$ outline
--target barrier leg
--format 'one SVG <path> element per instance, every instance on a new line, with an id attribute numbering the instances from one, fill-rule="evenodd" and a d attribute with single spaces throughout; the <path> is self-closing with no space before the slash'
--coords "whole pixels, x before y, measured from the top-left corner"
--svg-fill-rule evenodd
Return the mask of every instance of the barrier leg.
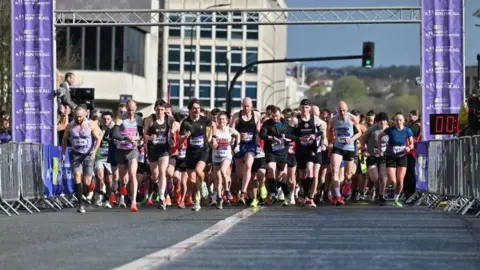
<path id="1" fill-rule="evenodd" d="M 448 212 L 449 212 L 453 209 L 458 205 L 459 205 L 462 198 L 459 196 L 455 196 L 457 197 L 453 197 L 452 199 L 448 201 L 448 205 L 442 210 Z"/>
<path id="2" fill-rule="evenodd" d="M 33 212 L 20 200 L 18 200 L 15 205 L 15 208 L 18 209 L 21 207 L 25 210 L 31 214 L 33 214 Z"/>
<path id="3" fill-rule="evenodd" d="M 62 202 L 66 205 L 67 205 L 68 208 L 74 208 L 73 202 L 72 204 L 70 201 L 64 196 L 66 195 L 61 194 L 63 195 L 59 195 L 61 196 L 59 197 Z"/>
<path id="4" fill-rule="evenodd" d="M 53 211 L 57 211 L 56 207 L 47 199 L 42 199 L 41 202 L 45 203 L 48 207 L 49 208 L 53 210 Z"/>
<path id="5" fill-rule="evenodd" d="M 26 204 L 30 206 L 33 210 L 39 213 L 41 212 L 40 209 L 35 206 L 35 204 L 34 204 L 28 200 L 24 200 Z"/>
<path id="6" fill-rule="evenodd" d="M 9 203 L 2 199 L 0 199 L 0 203 L 4 204 L 5 206 L 17 215 L 19 215 L 18 211 L 11 205 Z"/>
<path id="7" fill-rule="evenodd" d="M 7 216 L 11 217 L 12 216 L 6 208 L 4 208 L 3 204 L 0 200 L 0 210 L 4 212 Z"/>
<path id="8" fill-rule="evenodd" d="M 433 209 L 435 209 L 443 200 L 447 198 L 447 196 L 443 195 L 438 196 L 429 206 L 428 204 L 428 208 Z"/>
<path id="9" fill-rule="evenodd" d="M 431 195 L 427 192 L 425 193 L 424 193 L 414 202 L 414 206 L 418 206 L 422 205 L 422 203 Z"/>
<path id="10" fill-rule="evenodd" d="M 423 196 L 422 192 L 417 191 L 405 201 L 405 204 L 414 204 L 417 200 Z"/>
<path id="11" fill-rule="evenodd" d="M 465 204 L 463 208 L 458 209 L 457 214 L 465 215 L 471 208 L 474 204 L 476 200 L 474 198 L 470 200 L 469 200 L 467 204 Z"/>

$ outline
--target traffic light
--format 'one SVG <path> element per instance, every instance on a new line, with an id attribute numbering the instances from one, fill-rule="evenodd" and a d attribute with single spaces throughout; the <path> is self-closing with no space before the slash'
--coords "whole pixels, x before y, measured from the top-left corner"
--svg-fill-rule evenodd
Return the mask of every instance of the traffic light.
<path id="1" fill-rule="evenodd" d="M 375 44 L 372 42 L 365 42 L 363 43 L 362 58 L 362 67 L 368 67 L 370 68 L 374 66 L 374 52 Z"/>

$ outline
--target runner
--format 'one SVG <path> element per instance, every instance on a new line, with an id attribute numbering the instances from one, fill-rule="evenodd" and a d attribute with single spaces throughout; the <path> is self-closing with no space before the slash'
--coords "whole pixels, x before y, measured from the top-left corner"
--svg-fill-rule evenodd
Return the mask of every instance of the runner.
<path id="1" fill-rule="evenodd" d="M 394 120 L 395 121 L 394 126 L 389 127 L 378 134 L 377 145 L 381 145 L 383 136 L 388 136 L 388 141 L 386 151 L 380 150 L 380 156 L 386 155 L 387 178 L 395 184 L 394 204 L 397 208 L 404 206 L 398 201 L 403 188 L 403 183 L 407 167 L 407 154 L 413 149 L 414 143 L 413 134 L 409 127 L 405 127 L 405 116 L 401 113 L 396 113 Z"/>
<path id="2" fill-rule="evenodd" d="M 162 100 L 157 100 L 154 105 L 155 113 L 147 117 L 145 121 L 144 132 L 145 136 L 144 139 L 146 146 L 146 153 L 149 164 L 152 182 L 158 186 L 159 203 L 158 201 L 158 209 L 166 210 L 166 198 L 165 193 L 167 186 L 167 169 L 169 165 L 170 158 L 169 153 L 170 147 L 174 142 L 176 130 L 174 128 L 174 118 L 165 114 L 167 103 Z M 147 203 L 151 201 L 151 196 L 147 202 Z"/>
<path id="3" fill-rule="evenodd" d="M 135 113 L 137 108 L 135 100 L 129 100 L 127 103 L 127 112 L 122 118 L 115 121 L 115 126 L 113 129 L 113 138 L 117 144 L 116 157 L 115 157 L 118 164 L 120 177 L 122 180 L 120 187 L 120 198 L 119 207 L 126 207 L 125 197 L 128 193 L 127 190 L 127 186 L 129 182 L 131 183 L 130 188 L 131 203 L 130 210 L 133 212 L 137 212 L 136 200 L 138 187 L 137 175 L 139 152 L 137 147 L 143 133 L 142 120 L 138 118 Z"/>
<path id="4" fill-rule="evenodd" d="M 332 203 L 338 205 L 344 205 L 344 200 L 340 192 L 340 169 L 342 161 L 344 162 L 345 172 L 345 180 L 350 182 L 355 168 L 354 164 L 355 150 L 355 141 L 360 138 L 361 134 L 358 125 L 359 122 L 357 117 L 349 113 L 347 104 L 342 101 L 337 104 L 337 113 L 331 120 L 329 126 L 329 138 L 335 137 L 335 142 L 328 147 L 332 149 L 331 162 L 333 177 L 332 186 L 335 192 L 335 198 L 328 198 Z M 357 126 L 357 134 L 354 133 L 354 126 Z"/>
<path id="5" fill-rule="evenodd" d="M 216 134 L 215 125 L 212 121 L 205 117 L 200 115 L 200 110 L 201 108 L 199 99 L 191 99 L 188 105 L 189 115 L 181 124 L 180 128 L 181 144 L 187 139 L 186 163 L 186 167 L 189 177 L 189 189 L 191 192 L 192 196 L 195 196 L 193 211 L 198 211 L 201 209 L 200 202 L 200 194 L 199 192 L 205 179 L 205 175 L 204 170 L 208 159 L 209 149 L 208 144 L 212 138 L 211 134 Z M 212 126 L 213 128 L 209 136 L 207 136 L 207 128 Z M 214 139 L 212 146 L 216 147 L 217 142 Z"/>
<path id="6" fill-rule="evenodd" d="M 96 159 L 95 164 L 96 176 L 98 188 L 98 193 L 96 197 L 96 205 L 100 208 L 103 204 L 104 196 L 106 195 L 107 200 L 105 204 L 105 208 L 112 208 L 111 202 L 108 200 L 112 193 L 112 170 L 111 165 L 108 161 L 108 154 L 110 150 L 111 135 L 112 127 L 113 116 L 111 112 L 106 112 L 102 114 L 101 128 L 103 135 L 101 142 L 100 148 L 96 153 Z"/>
<path id="7" fill-rule="evenodd" d="M 315 202 L 320 203 L 328 200 L 328 194 L 331 177 L 330 166 L 330 160 L 329 151 L 322 151 L 322 165 L 320 169 L 319 176 L 320 191 Z M 326 123 L 330 123 L 331 117 L 331 112 L 327 109 L 321 110 L 320 119 Z M 328 137 L 328 131 L 326 135 L 328 143 L 331 138 Z"/>
<path id="8" fill-rule="evenodd" d="M 283 192 L 286 196 L 284 201 L 283 206 L 295 205 L 295 191 L 297 186 L 296 179 L 296 170 L 297 166 L 296 151 L 296 140 L 285 139 L 288 145 L 287 154 L 287 181 L 289 182 L 282 183 L 282 188 Z M 288 133 L 294 134 L 295 128 L 298 124 L 298 118 L 293 116 L 293 111 L 290 109 L 286 109 L 282 112 L 288 125 Z"/>
<path id="9" fill-rule="evenodd" d="M 380 155 L 381 151 L 385 152 L 388 141 L 388 136 L 381 137 L 381 144 L 379 148 L 378 143 L 378 135 L 388 127 L 388 115 L 382 111 L 376 118 L 377 123 L 368 128 L 361 138 L 361 144 L 364 148 L 362 151 L 367 158 L 366 160 L 370 179 L 372 183 L 372 189 L 374 190 L 378 182 L 378 203 L 383 206 L 386 202 L 385 195 L 385 190 L 387 182 L 386 166 L 385 165 L 386 162 L 385 157 Z"/>
<path id="10" fill-rule="evenodd" d="M 112 139 L 110 140 L 109 151 L 107 161 L 111 165 L 113 178 L 112 189 L 114 191 L 119 191 L 120 187 L 120 180 L 118 166 L 116 159 L 116 152 L 117 148 L 116 141 Z M 117 120 L 122 120 L 127 111 L 126 104 L 121 103 L 118 106 L 116 114 L 115 121 L 111 121 L 110 129 L 114 127 Z M 113 192 L 109 199 L 110 203 L 113 205 L 117 204 L 117 196 Z"/>
<path id="11" fill-rule="evenodd" d="M 312 114 L 311 109 L 312 109 L 311 102 L 307 99 L 303 99 L 300 104 L 300 115 L 298 118 L 298 124 L 295 129 L 294 134 L 299 138 L 296 152 L 296 156 L 299 172 L 300 181 L 303 188 L 304 204 L 313 207 L 317 207 L 313 199 L 315 196 L 318 183 L 318 176 L 322 160 L 322 155 L 321 151 L 325 151 L 328 144 L 325 134 L 328 125 L 318 117 Z M 315 164 L 318 168 L 315 172 Z"/>
<path id="12" fill-rule="evenodd" d="M 228 127 L 228 117 L 225 112 L 221 112 L 215 115 L 217 122 L 216 134 L 214 134 L 214 138 L 212 141 L 213 157 L 214 172 L 216 176 L 214 186 L 214 191 L 212 195 L 212 205 L 216 205 L 217 209 L 223 209 L 223 200 L 222 196 L 223 190 L 222 186 L 229 187 L 231 182 L 230 173 L 232 162 L 232 137 L 235 138 L 234 152 L 237 153 L 240 149 L 238 143 L 240 140 L 240 134 L 235 129 Z M 213 142 L 217 141 L 214 146 Z"/>
<path id="13" fill-rule="evenodd" d="M 176 135 L 176 140 L 175 138 L 176 145 L 174 146 L 174 150 L 171 156 L 175 158 L 175 177 L 179 183 L 179 187 L 175 188 L 178 190 L 178 195 L 176 199 L 179 208 L 185 208 L 185 202 L 188 189 L 187 183 L 188 181 L 188 176 L 186 168 L 186 159 L 187 143 L 186 139 L 182 144 L 181 141 L 178 128 Z M 174 115 L 175 121 L 180 128 L 180 124 L 187 117 L 183 114 L 178 113 Z M 194 205 L 190 195 L 188 203 L 190 205 Z"/>
<path id="14" fill-rule="evenodd" d="M 251 98 L 247 97 L 242 100 L 242 110 L 232 116 L 231 122 L 231 126 L 241 134 L 240 147 L 240 151 L 235 156 L 235 168 L 237 179 L 242 179 L 241 182 L 242 183 L 240 192 L 238 202 L 242 204 L 246 204 L 246 200 L 245 195 L 247 191 L 251 177 L 251 170 L 257 150 L 257 135 L 261 125 L 261 117 L 259 113 L 252 111 L 253 104 Z"/>
<path id="15" fill-rule="evenodd" d="M 280 108 L 276 107 L 272 109 L 270 114 L 271 118 L 263 123 L 260 132 L 260 138 L 264 140 L 265 142 L 264 148 L 267 165 L 267 188 L 270 194 L 269 199 L 270 204 L 274 203 L 277 199 L 276 197 L 277 193 L 277 181 L 276 181 L 285 168 L 287 160 L 287 153 L 285 145 L 285 139 L 296 140 L 296 138 L 291 134 L 287 133 L 288 129 L 288 125 L 281 116 Z"/>
<path id="16" fill-rule="evenodd" d="M 70 154 L 70 162 L 75 183 L 75 195 L 78 201 L 77 212 L 81 213 L 85 213 L 85 210 L 82 199 L 84 191 L 82 185 L 82 181 L 85 186 L 89 186 L 92 180 L 94 173 L 94 168 L 95 156 L 99 148 L 102 141 L 102 132 L 98 126 L 86 118 L 87 113 L 86 108 L 82 106 L 78 106 L 74 112 L 74 121 L 71 122 L 66 129 L 62 142 L 61 160 L 62 164 L 65 162 L 65 156 L 68 139 L 71 143 Z"/>

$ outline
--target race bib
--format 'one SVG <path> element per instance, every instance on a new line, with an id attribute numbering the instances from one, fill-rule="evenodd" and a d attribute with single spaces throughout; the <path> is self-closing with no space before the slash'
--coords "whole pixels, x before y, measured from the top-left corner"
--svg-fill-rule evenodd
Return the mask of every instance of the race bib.
<path id="1" fill-rule="evenodd" d="M 393 146 L 393 154 L 398 155 L 405 153 L 405 150 L 406 146 Z"/>
<path id="2" fill-rule="evenodd" d="M 229 151 L 228 147 L 220 147 L 222 148 L 218 148 L 215 153 L 215 157 L 221 159 L 226 158 L 230 156 L 230 149 Z"/>
<path id="3" fill-rule="evenodd" d="M 253 139 L 253 133 L 245 133 L 242 135 L 241 142 L 251 142 Z"/>
<path id="4" fill-rule="evenodd" d="M 190 146 L 195 147 L 196 147 L 200 148 L 204 146 L 204 140 L 203 136 L 199 136 L 197 137 L 191 137 L 189 143 L 190 141 Z"/>
<path id="5" fill-rule="evenodd" d="M 153 144 L 167 144 L 167 138 L 164 136 L 157 136 L 153 142 Z"/>
<path id="6" fill-rule="evenodd" d="M 291 154 L 295 154 L 295 149 L 293 145 L 289 144 L 288 149 L 288 153 Z"/>
<path id="7" fill-rule="evenodd" d="M 309 146 L 313 144 L 313 141 L 301 141 L 301 145 L 304 146 Z"/>
<path id="8" fill-rule="evenodd" d="M 379 156 L 380 155 L 380 151 L 378 147 L 375 147 L 374 150 L 374 154 L 375 156 Z M 387 147 L 388 146 L 384 143 L 382 143 L 381 146 L 381 151 L 384 152 L 386 151 Z"/>
<path id="9" fill-rule="evenodd" d="M 83 138 L 74 138 L 73 140 L 73 144 L 76 148 L 80 148 L 88 146 L 88 140 Z"/>
<path id="10" fill-rule="evenodd" d="M 347 142 L 347 138 L 350 138 L 348 137 L 337 137 L 337 142 L 339 143 L 346 144 Z"/>
<path id="11" fill-rule="evenodd" d="M 180 159 L 184 159 L 186 156 L 186 148 L 183 148 L 179 150 L 179 153 L 178 158 Z"/>
<path id="12" fill-rule="evenodd" d="M 109 149 L 107 148 L 100 148 L 100 154 L 103 156 L 107 156 L 109 152 Z"/>
<path id="13" fill-rule="evenodd" d="M 274 152 L 283 150 L 285 147 L 283 137 L 281 140 L 280 138 L 280 143 L 276 142 L 273 142 L 271 146 L 272 146 L 272 151 L 274 151 Z"/>

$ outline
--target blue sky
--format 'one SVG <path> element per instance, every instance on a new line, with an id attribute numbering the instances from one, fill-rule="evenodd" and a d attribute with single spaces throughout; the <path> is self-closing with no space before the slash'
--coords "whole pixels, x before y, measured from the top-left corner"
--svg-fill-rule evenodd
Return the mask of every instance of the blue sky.
<path id="1" fill-rule="evenodd" d="M 288 26 L 288 57 L 304 57 L 361 54 L 362 41 L 375 41 L 375 66 L 406 65 L 418 65 L 420 61 L 420 24 L 397 24 L 393 25 L 377 24 L 375 25 L 314 25 Z M 287 0 L 288 6 L 292 8 L 313 7 L 355 7 L 388 6 L 419 6 L 421 0 L 293 0 Z M 465 0 L 465 23 L 466 31 L 465 44 L 467 65 L 476 65 L 476 56 L 480 51 L 480 27 L 476 27 L 475 24 L 480 24 L 480 20 L 471 15 L 480 7 L 480 0 Z M 309 63 L 308 66 L 328 66 L 333 68 L 351 65 L 360 66 L 360 60 L 352 60 L 350 61 L 338 61 L 315 63 Z"/>

